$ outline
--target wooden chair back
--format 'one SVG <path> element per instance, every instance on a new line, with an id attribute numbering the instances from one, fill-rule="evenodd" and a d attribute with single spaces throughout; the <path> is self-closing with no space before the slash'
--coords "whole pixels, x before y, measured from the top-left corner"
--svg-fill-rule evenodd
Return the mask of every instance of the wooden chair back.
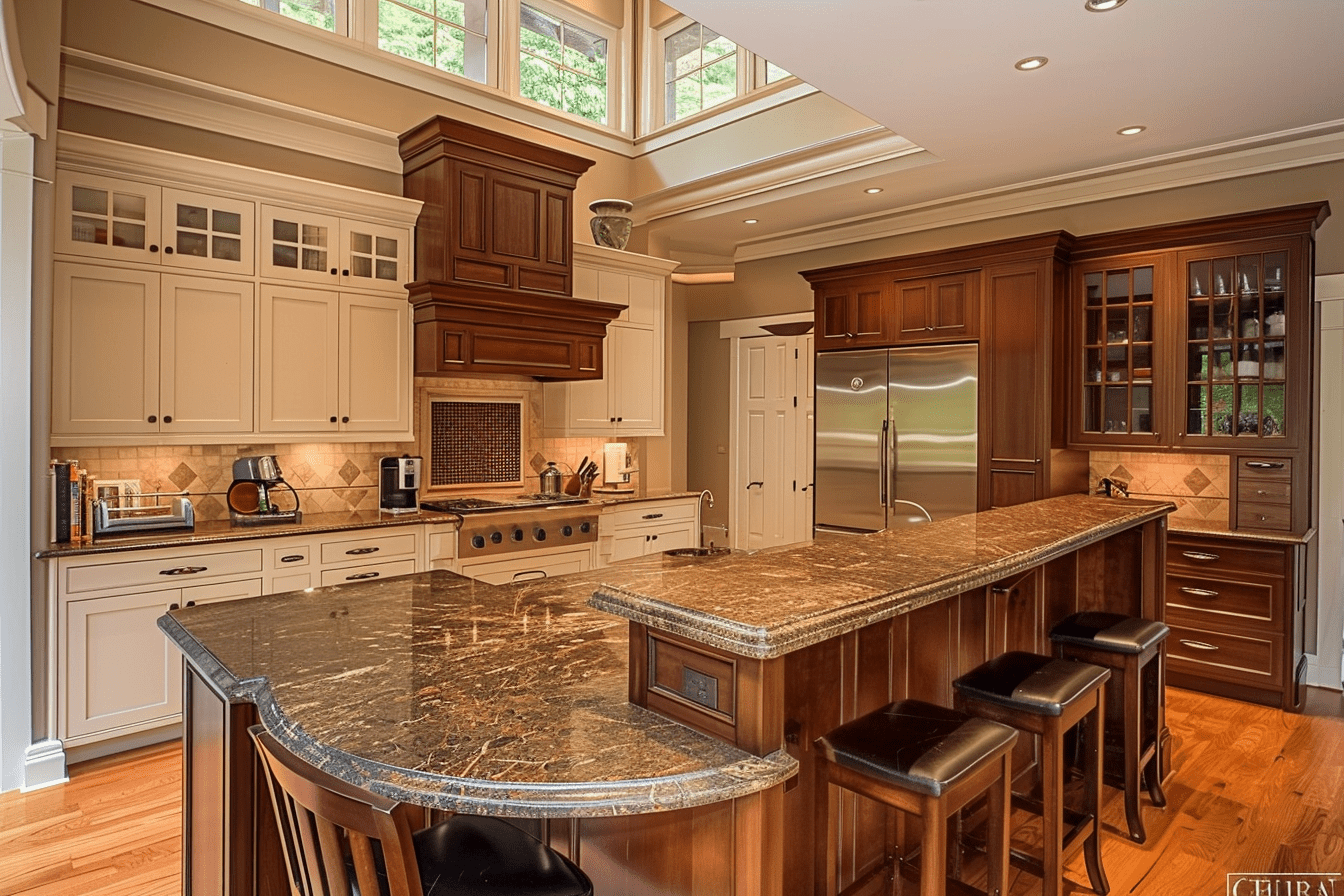
<path id="1" fill-rule="evenodd" d="M 294 896 L 422 896 L 422 888 L 409 821 L 397 802 L 364 790 L 332 776 L 293 754 L 261 725 L 248 728 L 264 767 L 276 815 Z M 379 850 L 383 861 L 374 860 Z M 352 871 L 357 888 L 352 888 Z"/>

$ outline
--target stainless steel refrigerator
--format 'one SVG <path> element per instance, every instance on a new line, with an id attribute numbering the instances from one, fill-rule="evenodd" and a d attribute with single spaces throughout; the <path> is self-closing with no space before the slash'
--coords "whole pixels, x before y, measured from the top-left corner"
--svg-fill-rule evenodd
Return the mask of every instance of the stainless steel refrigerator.
<path id="1" fill-rule="evenodd" d="M 978 348 L 974 343 L 823 353 L 816 356 L 815 477 L 815 524 L 817 529 L 857 532 L 896 528 L 976 511 Z"/>

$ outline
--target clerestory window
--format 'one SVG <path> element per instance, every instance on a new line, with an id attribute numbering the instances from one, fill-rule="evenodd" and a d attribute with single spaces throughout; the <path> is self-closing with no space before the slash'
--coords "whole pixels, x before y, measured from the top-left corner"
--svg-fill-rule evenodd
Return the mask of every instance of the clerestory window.
<path id="1" fill-rule="evenodd" d="M 387 52 L 481 83 L 486 83 L 488 75 L 488 0 L 378 0 L 378 47 Z"/>
<path id="2" fill-rule="evenodd" d="M 521 96 L 552 108 L 602 124 L 608 124 L 611 111 L 612 94 L 609 77 L 612 36 L 598 33 L 595 27 L 586 28 L 541 6 L 524 3 L 520 7 L 519 88 Z"/>
<path id="3" fill-rule="evenodd" d="M 246 4 L 273 12 L 285 17 L 328 31 L 345 34 L 345 0 L 240 0 Z"/>
<path id="4" fill-rule="evenodd" d="M 663 41 L 664 99 L 664 123 L 670 123 L 733 99 L 739 94 L 739 48 L 735 43 L 696 21 L 666 36 Z"/>

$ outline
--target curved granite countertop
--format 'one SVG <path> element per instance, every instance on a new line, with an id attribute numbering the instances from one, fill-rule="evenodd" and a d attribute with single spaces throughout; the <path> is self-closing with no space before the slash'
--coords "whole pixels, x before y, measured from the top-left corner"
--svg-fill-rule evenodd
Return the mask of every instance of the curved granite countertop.
<path id="1" fill-rule="evenodd" d="M 1207 535 L 1247 542 L 1284 545 L 1294 545 L 1310 543 L 1316 536 L 1317 530 L 1313 528 L 1304 533 L 1299 534 L 1247 529 L 1230 529 L 1226 523 L 1202 520 L 1185 519 L 1173 517 L 1168 522 L 1169 534 L 1202 536 Z"/>
<path id="2" fill-rule="evenodd" d="M 1176 508 L 1170 503 L 1070 495 L 900 529 L 862 535 L 835 536 L 788 548 L 750 553 L 734 552 L 692 560 L 654 556 L 602 569 L 601 583 L 591 599 L 591 606 L 707 645 L 752 658 L 774 658 L 1022 571 L 1133 526 L 1163 517 Z"/>
<path id="3" fill-rule="evenodd" d="M 628 622 L 585 606 L 602 571 L 495 587 L 442 571 L 180 609 L 160 618 L 159 625 L 195 666 L 233 702 L 254 702 L 265 725 L 293 751 L 346 781 L 402 801 L 455 811 L 512 816 L 601 816 L 664 811 L 716 802 L 764 790 L 795 775 L 798 763 L 784 751 L 758 758 L 628 702 Z"/>

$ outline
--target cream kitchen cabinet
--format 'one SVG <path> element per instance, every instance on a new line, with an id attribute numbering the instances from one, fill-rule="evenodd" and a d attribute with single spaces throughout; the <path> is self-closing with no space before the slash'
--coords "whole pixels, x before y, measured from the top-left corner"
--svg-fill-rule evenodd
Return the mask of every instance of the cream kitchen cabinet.
<path id="1" fill-rule="evenodd" d="M 404 283 L 410 280 L 411 229 L 312 212 L 262 205 L 260 274 L 265 278 L 301 281 L 322 286 L 383 291 L 405 298 Z"/>
<path id="2" fill-rule="evenodd" d="M 422 559 L 424 539 L 423 526 L 406 526 L 390 532 L 379 530 L 350 533 L 323 537 L 318 545 L 317 554 L 321 564 L 320 585 L 327 586 L 414 573 L 423 567 Z"/>
<path id="3" fill-rule="evenodd" d="M 639 501 L 628 504 L 620 504 L 604 509 L 599 524 L 599 560 L 604 565 L 669 550 L 698 546 L 699 539 L 698 498 L 677 498 L 664 500 Z"/>
<path id="4" fill-rule="evenodd" d="M 551 436 L 637 437 L 664 434 L 665 309 L 666 277 L 677 263 L 600 247 L 575 245 L 575 297 L 627 306 L 608 326 L 604 344 L 603 379 L 544 384 L 544 429 Z"/>
<path id="5" fill-rule="evenodd" d="M 254 296 L 251 282 L 58 262 L 55 268 L 53 315 L 53 373 L 52 432 L 57 435 L 154 434 L 196 436 L 205 433 L 247 433 L 253 430 Z"/>
<path id="6" fill-rule="evenodd" d="M 411 335 L 410 306 L 405 300 L 288 286 L 262 285 L 260 307 L 259 431 L 264 432 L 315 433 L 377 433 L 411 439 Z"/>
<path id="7" fill-rule="evenodd" d="M 558 575 L 587 571 L 594 566 L 592 543 L 584 546 L 558 550 L 549 548 L 514 553 L 504 558 L 476 560 L 462 563 L 458 571 L 461 575 L 495 585 L 507 584 L 545 578 Z"/>
<path id="8" fill-rule="evenodd" d="M 115 557 L 102 555 L 55 560 L 55 596 L 59 616 L 56 682 L 59 694 L 58 734 L 67 746 L 80 746 L 175 724 L 181 710 L 181 658 L 157 628 L 156 619 L 169 609 L 205 602 L 255 596 L 262 593 L 262 549 L 228 544 L 214 549 L 156 550 Z"/>
<path id="9" fill-rule="evenodd" d="M 191 270 L 248 275 L 253 274 L 255 251 L 255 204 L 247 200 L 199 193 L 130 180 L 62 169 L 57 176 L 57 223 L 55 251 L 63 254 L 158 265 Z"/>

